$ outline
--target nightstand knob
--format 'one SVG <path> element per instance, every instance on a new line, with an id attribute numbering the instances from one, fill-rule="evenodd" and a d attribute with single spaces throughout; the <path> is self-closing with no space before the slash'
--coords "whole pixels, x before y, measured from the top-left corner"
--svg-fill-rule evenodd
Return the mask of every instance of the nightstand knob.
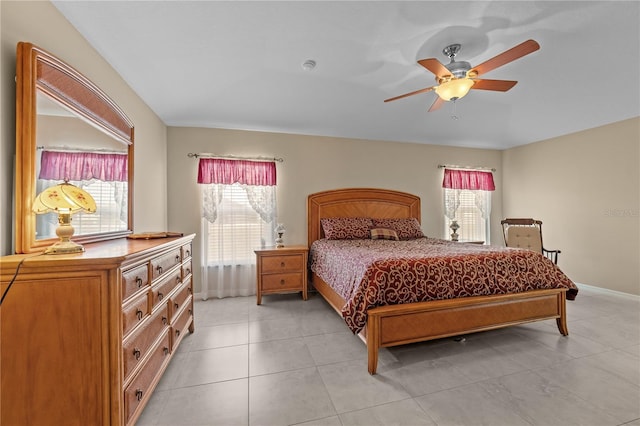
<path id="1" fill-rule="evenodd" d="M 281 262 L 281 267 L 284 268 L 285 266 L 285 262 Z"/>
<path id="2" fill-rule="evenodd" d="M 285 284 L 285 280 L 283 279 L 280 280 L 280 285 L 284 285 Z"/>

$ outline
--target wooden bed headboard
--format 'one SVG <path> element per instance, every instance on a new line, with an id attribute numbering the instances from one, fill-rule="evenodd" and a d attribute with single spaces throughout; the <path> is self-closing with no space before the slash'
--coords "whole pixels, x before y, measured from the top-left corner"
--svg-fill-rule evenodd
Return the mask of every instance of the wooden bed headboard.
<path id="1" fill-rule="evenodd" d="M 320 221 L 321 218 L 340 217 L 402 218 L 415 217 L 420 223 L 421 217 L 420 198 L 408 193 L 390 190 L 369 188 L 348 188 L 320 192 L 309 195 L 307 204 L 308 226 L 308 246 L 324 236 Z"/>

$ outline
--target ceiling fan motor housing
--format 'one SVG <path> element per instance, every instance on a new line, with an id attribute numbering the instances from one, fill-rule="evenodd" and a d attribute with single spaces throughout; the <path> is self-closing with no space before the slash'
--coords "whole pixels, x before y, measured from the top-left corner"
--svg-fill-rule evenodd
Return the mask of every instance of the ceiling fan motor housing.
<path id="1" fill-rule="evenodd" d="M 470 63 L 465 61 L 456 61 L 450 63 L 444 66 L 452 73 L 452 75 L 457 78 L 462 78 L 466 77 L 467 73 L 471 68 Z"/>

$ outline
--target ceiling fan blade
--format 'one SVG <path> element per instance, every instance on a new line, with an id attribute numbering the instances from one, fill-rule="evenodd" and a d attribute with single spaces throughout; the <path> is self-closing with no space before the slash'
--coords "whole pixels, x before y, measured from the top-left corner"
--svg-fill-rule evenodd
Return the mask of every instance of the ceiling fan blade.
<path id="1" fill-rule="evenodd" d="M 441 78 L 445 76 L 451 75 L 451 73 L 440 61 L 435 58 L 429 58 L 427 59 L 423 59 L 418 61 L 418 63 L 428 70 L 430 71 L 438 77 Z"/>
<path id="2" fill-rule="evenodd" d="M 540 48 L 539 44 L 534 40 L 528 40 L 490 59 L 473 68 L 469 71 L 474 71 L 479 75 L 484 74 L 494 69 L 520 58 L 537 50 Z"/>
<path id="3" fill-rule="evenodd" d="M 437 96 L 436 99 L 429 109 L 428 112 L 432 112 L 439 109 L 444 103 L 445 101 L 439 96 Z"/>
<path id="4" fill-rule="evenodd" d="M 434 86 L 422 89 L 408 93 L 391 98 L 384 100 L 384 102 L 388 102 L 396 100 L 410 96 L 422 93 L 425 93 L 434 89 Z"/>
<path id="5" fill-rule="evenodd" d="M 500 91 L 504 92 L 509 90 L 517 84 L 517 81 L 501 80 L 495 80 L 479 79 L 474 81 L 474 85 L 470 88 L 475 89 L 496 91 Z"/>

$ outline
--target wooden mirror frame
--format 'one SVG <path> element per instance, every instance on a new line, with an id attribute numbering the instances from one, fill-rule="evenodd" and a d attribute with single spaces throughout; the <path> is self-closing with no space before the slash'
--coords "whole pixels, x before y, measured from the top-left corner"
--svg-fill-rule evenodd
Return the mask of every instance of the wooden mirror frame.
<path id="1" fill-rule="evenodd" d="M 128 146 L 128 171 L 127 230 L 73 236 L 73 240 L 82 243 L 88 243 L 123 237 L 131 233 L 133 225 L 133 152 L 134 130 L 133 124 L 119 107 L 93 83 L 72 67 L 44 50 L 30 43 L 19 42 L 17 46 L 16 75 L 16 163 L 15 192 L 15 253 L 29 253 L 43 250 L 58 239 L 36 239 L 36 222 L 32 207 L 36 195 L 36 139 L 37 107 L 36 96 L 39 91 L 44 93 L 71 111 L 117 140 Z"/>

